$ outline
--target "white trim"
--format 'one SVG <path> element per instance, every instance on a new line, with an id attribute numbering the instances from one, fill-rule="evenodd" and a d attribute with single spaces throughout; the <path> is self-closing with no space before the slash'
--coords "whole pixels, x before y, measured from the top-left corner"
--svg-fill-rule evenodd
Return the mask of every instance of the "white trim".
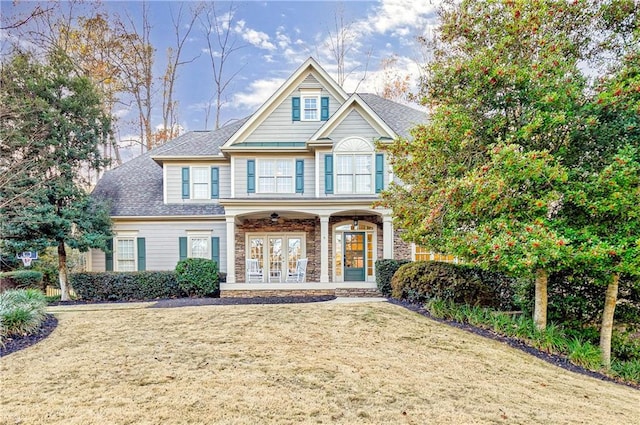
<path id="1" fill-rule="evenodd" d="M 193 165 L 189 167 L 190 179 L 189 178 L 190 191 L 190 200 L 196 200 L 200 201 L 205 200 L 211 200 L 211 190 L 210 186 L 211 182 L 211 166 L 199 165 Z M 195 187 L 194 170 L 197 169 L 206 169 L 206 178 L 204 183 L 197 183 L 201 185 L 206 183 L 205 197 L 195 197 Z"/>
<path id="2" fill-rule="evenodd" d="M 351 110 L 355 110 L 379 133 L 384 137 L 388 137 L 395 139 L 399 136 L 356 94 L 352 94 L 350 98 L 345 101 L 335 113 L 310 137 L 309 141 L 316 141 L 324 137 L 328 137 L 333 130 L 348 116 Z"/>
<path id="3" fill-rule="evenodd" d="M 313 73 L 324 87 L 339 103 L 344 101 L 348 98 L 347 94 L 319 64 L 316 60 L 310 57 L 286 80 L 283 84 L 225 143 L 221 149 L 223 151 L 235 143 L 244 139 L 247 135 L 253 131 L 289 96 L 293 93 L 309 74 Z"/>
<path id="4" fill-rule="evenodd" d="M 295 183 L 296 175 L 296 160 L 292 158 L 256 158 L 256 169 L 255 176 L 256 182 L 255 184 L 256 194 L 296 194 L 296 181 Z M 262 176 L 260 173 L 260 164 L 268 161 L 276 162 L 275 166 L 277 167 L 277 162 L 282 161 L 290 162 L 291 168 L 291 175 L 287 176 L 278 176 L 277 172 L 273 175 L 268 175 Z M 260 177 L 269 178 L 274 177 L 275 189 L 274 191 L 260 191 Z M 277 181 L 278 177 L 284 178 L 289 177 L 291 180 L 291 190 L 284 192 L 277 191 Z"/>
<path id="5" fill-rule="evenodd" d="M 336 261 L 337 253 L 336 249 L 340 248 L 340 255 L 343 256 L 344 242 L 344 233 L 356 232 L 365 234 L 364 246 L 365 260 L 365 281 L 375 283 L 375 263 L 378 259 L 377 247 L 378 231 L 378 226 L 374 223 L 366 221 L 360 221 L 360 225 L 367 225 L 371 227 L 370 229 L 337 230 L 338 227 L 352 224 L 352 221 L 347 220 L 335 223 L 331 227 L 332 252 L 330 252 L 332 276 L 332 281 L 342 285 L 349 282 L 344 282 L 344 264 L 342 264 L 342 268 L 340 276 L 338 278 Z M 369 265 L 369 260 L 367 257 L 367 235 L 372 234 L 372 256 L 371 260 L 372 273 L 371 277 L 366 273 Z M 338 248 L 336 240 L 338 233 L 342 234 L 341 243 Z"/>
<path id="6" fill-rule="evenodd" d="M 138 271 L 138 254 L 137 239 L 139 232 L 137 231 L 121 231 L 116 233 L 113 238 L 113 250 L 112 254 L 113 260 L 113 271 L 126 271 L 120 269 L 119 265 L 118 252 L 118 242 L 131 240 L 133 243 L 133 270 L 125 270 L 128 271 Z"/>
<path id="7" fill-rule="evenodd" d="M 232 157 L 230 160 L 230 180 L 231 190 L 230 197 L 233 198 L 235 197 L 235 163 L 237 159 L 238 158 Z"/>
<path id="8" fill-rule="evenodd" d="M 307 122 L 317 122 L 321 121 L 321 89 L 308 89 L 300 88 L 300 121 Z M 315 99 L 315 108 L 316 118 L 306 118 L 305 113 L 307 109 L 305 107 L 305 99 Z"/>
<path id="9" fill-rule="evenodd" d="M 163 188 L 163 204 L 168 204 L 168 182 L 167 173 L 168 171 L 167 166 L 162 165 L 163 173 L 163 182 L 162 180 Z M 180 181 L 180 188 L 181 188 L 181 184 L 182 182 Z M 181 176 L 180 175 L 180 179 L 181 180 Z"/>

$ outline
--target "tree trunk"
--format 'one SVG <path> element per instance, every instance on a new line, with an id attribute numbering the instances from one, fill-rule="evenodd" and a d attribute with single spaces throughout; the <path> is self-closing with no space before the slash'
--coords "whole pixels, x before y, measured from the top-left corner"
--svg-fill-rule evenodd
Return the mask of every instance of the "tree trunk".
<path id="1" fill-rule="evenodd" d="M 535 326 L 539 330 L 543 330 L 546 328 L 547 320 L 547 296 L 548 272 L 543 269 L 536 269 L 535 286 L 535 296 L 534 319 Z"/>
<path id="2" fill-rule="evenodd" d="M 603 365 L 608 369 L 610 368 L 611 360 L 611 343 L 614 319 L 614 315 L 618 292 L 619 278 L 619 273 L 614 273 L 610 282 L 606 290 L 600 335 L 600 348 Z"/>
<path id="3" fill-rule="evenodd" d="M 58 241 L 58 253 L 59 275 L 59 280 L 61 291 L 61 301 L 70 301 L 70 286 L 68 280 L 67 266 L 66 255 L 66 250 L 65 246 L 64 241 Z"/>

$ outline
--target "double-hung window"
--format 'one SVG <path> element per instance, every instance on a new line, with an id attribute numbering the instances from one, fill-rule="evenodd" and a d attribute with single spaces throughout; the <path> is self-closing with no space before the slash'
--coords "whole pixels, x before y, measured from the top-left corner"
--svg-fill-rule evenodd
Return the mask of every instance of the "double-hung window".
<path id="1" fill-rule="evenodd" d="M 116 241 L 116 247 L 115 251 L 116 255 L 116 271 L 136 271 L 135 254 L 135 238 L 117 238 Z"/>
<path id="2" fill-rule="evenodd" d="M 294 193 L 294 183 L 295 173 L 294 160 L 284 159 L 262 159 L 258 161 L 258 193 Z"/>
<path id="3" fill-rule="evenodd" d="M 192 187 L 193 199 L 206 199 L 210 198 L 209 186 L 210 180 L 210 167 L 192 167 L 191 171 L 192 179 Z"/>
<path id="4" fill-rule="evenodd" d="M 336 189 L 337 193 L 346 193 L 367 194 L 372 193 L 372 167 L 373 159 L 371 154 L 336 154 Z"/>
<path id="5" fill-rule="evenodd" d="M 320 115 L 319 111 L 320 107 L 320 95 L 314 95 L 312 96 L 302 96 L 303 111 L 302 118 L 303 121 L 320 121 Z"/>

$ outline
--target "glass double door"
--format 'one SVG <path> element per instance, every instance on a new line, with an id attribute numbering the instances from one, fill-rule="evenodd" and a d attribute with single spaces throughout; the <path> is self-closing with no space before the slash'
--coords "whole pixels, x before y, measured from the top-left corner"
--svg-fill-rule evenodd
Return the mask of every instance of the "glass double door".
<path id="1" fill-rule="evenodd" d="M 263 272 L 264 279 L 269 282 L 279 282 L 284 281 L 289 271 L 295 270 L 297 260 L 303 258 L 302 247 L 302 237 L 298 236 L 280 235 L 263 235 L 258 236 L 250 236 L 248 258 L 258 260 L 260 268 Z"/>

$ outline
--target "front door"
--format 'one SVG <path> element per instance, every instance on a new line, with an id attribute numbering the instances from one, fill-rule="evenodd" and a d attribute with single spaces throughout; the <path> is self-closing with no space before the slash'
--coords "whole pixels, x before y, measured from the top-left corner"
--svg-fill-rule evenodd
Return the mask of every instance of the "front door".
<path id="1" fill-rule="evenodd" d="M 344 281 L 364 281 L 366 268 L 365 261 L 365 232 L 344 232 Z"/>

